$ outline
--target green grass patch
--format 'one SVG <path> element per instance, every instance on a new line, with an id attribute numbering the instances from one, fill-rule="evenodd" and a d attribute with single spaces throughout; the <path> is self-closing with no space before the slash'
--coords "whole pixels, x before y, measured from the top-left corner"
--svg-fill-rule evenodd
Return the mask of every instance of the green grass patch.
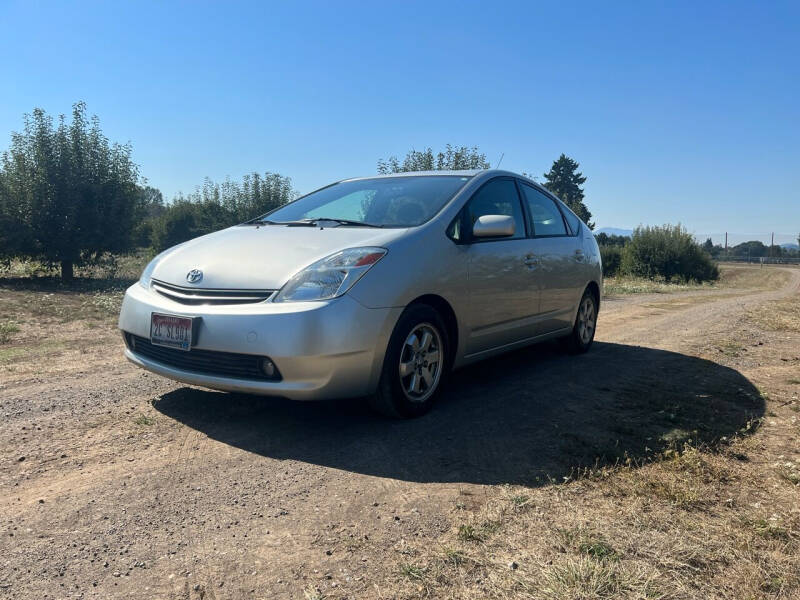
<path id="1" fill-rule="evenodd" d="M 155 424 L 155 419 L 151 417 L 144 415 L 140 414 L 133 419 L 133 421 L 136 425 L 143 426 L 149 426 Z"/>
<path id="2" fill-rule="evenodd" d="M 458 534 L 458 538 L 462 541 L 482 541 L 483 538 L 479 532 L 471 525 L 465 524 L 459 525 Z"/>
<path id="3" fill-rule="evenodd" d="M 400 574 L 410 579 L 415 580 L 421 580 L 424 576 L 424 569 L 418 566 L 411 564 L 404 564 L 406 563 L 400 565 Z"/>
<path id="4" fill-rule="evenodd" d="M 558 536 L 565 550 L 569 549 L 594 559 L 602 561 L 607 560 L 619 560 L 619 555 L 611 545 L 603 536 L 599 534 L 581 527 L 568 529 L 558 529 Z"/>
<path id="5" fill-rule="evenodd" d="M 0 324 L 0 344 L 8 343 L 11 339 L 11 336 L 15 333 L 19 332 L 19 327 L 14 322 L 8 321 L 2 321 Z"/>

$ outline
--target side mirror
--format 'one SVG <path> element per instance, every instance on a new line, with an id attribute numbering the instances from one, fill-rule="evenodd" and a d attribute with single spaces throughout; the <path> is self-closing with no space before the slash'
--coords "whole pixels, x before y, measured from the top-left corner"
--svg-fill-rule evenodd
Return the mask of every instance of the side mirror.
<path id="1" fill-rule="evenodd" d="M 479 217 L 473 225 L 472 233 L 474 237 L 480 238 L 501 237 L 507 237 L 515 235 L 515 222 L 513 217 L 504 215 L 484 215 Z"/>

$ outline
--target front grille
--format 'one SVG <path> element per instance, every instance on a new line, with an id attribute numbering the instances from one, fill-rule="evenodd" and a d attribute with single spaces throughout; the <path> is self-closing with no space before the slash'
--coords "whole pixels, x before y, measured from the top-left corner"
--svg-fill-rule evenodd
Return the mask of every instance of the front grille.
<path id="1" fill-rule="evenodd" d="M 202 374 L 215 375 L 253 380 L 279 381 L 281 377 L 276 368 L 275 376 L 269 377 L 262 371 L 262 360 L 267 357 L 252 355 L 196 349 L 184 351 L 152 344 L 148 339 L 125 332 L 125 340 L 128 347 L 134 353 L 163 364 L 184 370 Z"/>
<path id="2" fill-rule="evenodd" d="M 175 285 L 154 279 L 151 284 L 153 290 L 179 303 L 189 305 L 216 305 L 256 303 L 265 301 L 273 295 L 276 290 L 245 290 L 189 288 Z"/>

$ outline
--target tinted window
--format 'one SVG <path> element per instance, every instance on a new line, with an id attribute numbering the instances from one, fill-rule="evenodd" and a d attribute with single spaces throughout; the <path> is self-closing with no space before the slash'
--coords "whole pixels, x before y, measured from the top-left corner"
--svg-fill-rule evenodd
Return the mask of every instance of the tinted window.
<path id="1" fill-rule="evenodd" d="M 463 176 L 408 176 L 398 177 L 364 179 L 341 182 L 316 191 L 270 213 L 264 218 L 274 222 L 283 222 L 322 218 L 345 219 L 386 227 L 407 227 L 419 225 L 429 220 L 453 197 L 470 178 Z"/>
<path id="2" fill-rule="evenodd" d="M 515 222 L 515 235 L 501 239 L 509 239 L 525 237 L 525 227 L 516 186 L 513 180 L 507 179 L 496 179 L 483 186 L 470 200 L 465 208 L 466 212 L 466 221 L 471 227 L 480 216 L 487 215 L 503 215 L 513 217 Z"/>
<path id="3" fill-rule="evenodd" d="M 573 235 L 577 235 L 580 231 L 580 225 L 581 221 L 563 202 L 559 202 L 560 206 L 569 227 Z"/>
<path id="4" fill-rule="evenodd" d="M 523 192 L 526 200 L 532 228 L 533 234 L 537 236 L 547 236 L 566 235 L 566 228 L 561 214 L 554 201 L 549 197 L 530 186 L 522 184 Z"/>

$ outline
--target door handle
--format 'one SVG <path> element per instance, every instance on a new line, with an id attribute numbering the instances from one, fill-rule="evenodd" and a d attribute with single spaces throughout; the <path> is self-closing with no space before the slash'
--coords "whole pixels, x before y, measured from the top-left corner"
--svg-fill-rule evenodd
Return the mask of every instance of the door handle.
<path id="1" fill-rule="evenodd" d="M 584 258 L 584 251 L 580 248 L 575 250 L 575 260 L 579 262 L 582 262 Z"/>
<path id="2" fill-rule="evenodd" d="M 532 269 L 538 266 L 540 263 L 540 259 L 533 254 L 528 254 L 522 259 L 525 265 Z"/>

